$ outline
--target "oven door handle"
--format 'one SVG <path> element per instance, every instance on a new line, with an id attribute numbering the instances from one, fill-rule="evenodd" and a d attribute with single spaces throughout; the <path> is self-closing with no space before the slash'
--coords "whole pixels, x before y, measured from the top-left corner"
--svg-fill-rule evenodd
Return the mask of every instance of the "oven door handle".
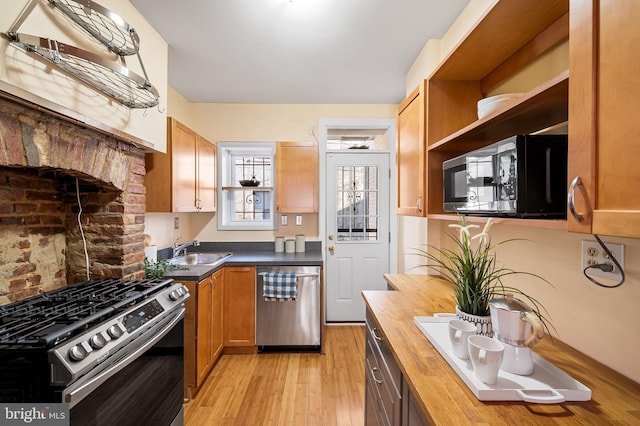
<path id="1" fill-rule="evenodd" d="M 183 307 L 174 318 L 164 326 L 158 324 L 146 331 L 143 335 L 150 333 L 153 337 L 129 354 L 124 357 L 108 368 L 102 371 L 95 376 L 91 377 L 89 381 L 84 384 L 82 379 L 71 385 L 62 392 L 63 401 L 69 404 L 69 408 L 72 408 L 95 390 L 110 378 L 142 356 L 148 350 L 161 340 L 177 323 L 183 319 L 185 310 Z M 156 327 L 162 327 L 159 331 L 155 332 Z M 139 335 L 138 339 L 143 337 Z"/>

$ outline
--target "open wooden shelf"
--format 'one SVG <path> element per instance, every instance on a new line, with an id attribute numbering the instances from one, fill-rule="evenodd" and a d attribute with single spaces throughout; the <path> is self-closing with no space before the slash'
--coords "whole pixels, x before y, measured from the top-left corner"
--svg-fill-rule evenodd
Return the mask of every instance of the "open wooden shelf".
<path id="1" fill-rule="evenodd" d="M 567 226 L 567 219 L 529 219 L 517 218 L 495 217 L 491 217 L 494 223 L 499 224 L 522 226 L 550 229 L 555 229 L 566 230 Z M 458 222 L 460 221 L 460 215 L 453 213 L 444 213 L 440 214 L 427 214 L 428 219 L 433 219 L 445 221 Z M 468 223 L 483 224 L 488 221 L 489 217 L 481 216 L 473 216 L 465 215 L 465 219 Z"/>
<path id="2" fill-rule="evenodd" d="M 569 8 L 568 0 L 537 0 L 535 1 L 501 1 L 489 9 L 475 27 L 470 30 L 461 41 L 430 76 L 429 80 L 481 80 L 535 37 L 568 12 Z"/>
<path id="3" fill-rule="evenodd" d="M 554 78 L 533 89 L 503 108 L 474 122 L 454 133 L 428 146 L 428 151 L 441 150 L 451 150 L 457 152 L 465 152 L 479 148 L 517 134 L 524 134 L 534 132 L 568 120 L 568 98 L 569 72 L 567 70 Z"/>
<path id="4" fill-rule="evenodd" d="M 237 186 L 239 187 L 231 186 L 223 186 L 221 189 L 224 191 L 238 191 L 242 190 L 247 191 L 272 191 L 273 187 L 250 186 Z"/>

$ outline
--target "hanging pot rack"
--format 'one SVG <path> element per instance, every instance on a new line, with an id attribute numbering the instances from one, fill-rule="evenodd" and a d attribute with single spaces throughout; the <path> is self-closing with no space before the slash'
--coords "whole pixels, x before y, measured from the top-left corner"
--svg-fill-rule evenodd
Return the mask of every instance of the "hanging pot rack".
<path id="1" fill-rule="evenodd" d="M 90 0 L 45 0 L 56 8 L 120 58 L 122 66 L 91 52 L 51 39 L 17 32 L 40 0 L 31 0 L 13 26 L 6 34 L 11 43 L 28 53 L 48 62 L 118 102 L 130 108 L 147 108 L 157 106 L 159 97 L 157 90 L 150 83 L 139 52 L 139 37 L 135 30 L 118 15 Z M 144 77 L 139 76 L 126 67 L 125 56 L 134 55 L 138 58 Z"/>

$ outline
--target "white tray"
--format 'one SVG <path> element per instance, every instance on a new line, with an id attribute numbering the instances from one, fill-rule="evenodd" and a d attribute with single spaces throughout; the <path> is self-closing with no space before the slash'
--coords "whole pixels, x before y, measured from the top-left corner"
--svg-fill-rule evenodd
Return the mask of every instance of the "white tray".
<path id="1" fill-rule="evenodd" d="M 414 322 L 422 332 L 480 401 L 521 401 L 550 404 L 568 401 L 587 401 L 591 399 L 591 390 L 537 354 L 533 353 L 534 371 L 531 376 L 523 376 L 510 373 L 503 370 L 499 371 L 497 383 L 493 385 L 489 385 L 482 382 L 475 377 L 470 360 L 462 360 L 452 354 L 448 331 L 448 321 L 453 318 L 449 314 L 434 317 L 420 316 L 414 317 Z"/>

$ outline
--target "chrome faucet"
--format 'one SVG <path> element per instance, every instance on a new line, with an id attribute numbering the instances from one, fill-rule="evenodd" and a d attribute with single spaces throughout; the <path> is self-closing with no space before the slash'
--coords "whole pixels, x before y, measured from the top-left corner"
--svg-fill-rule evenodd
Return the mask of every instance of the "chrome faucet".
<path id="1" fill-rule="evenodd" d="M 172 257 L 175 258 L 181 256 L 186 255 L 186 248 L 190 246 L 195 246 L 195 247 L 199 246 L 200 242 L 196 240 L 180 245 L 178 243 L 181 238 L 182 237 L 177 237 L 173 244 L 173 253 Z"/>

